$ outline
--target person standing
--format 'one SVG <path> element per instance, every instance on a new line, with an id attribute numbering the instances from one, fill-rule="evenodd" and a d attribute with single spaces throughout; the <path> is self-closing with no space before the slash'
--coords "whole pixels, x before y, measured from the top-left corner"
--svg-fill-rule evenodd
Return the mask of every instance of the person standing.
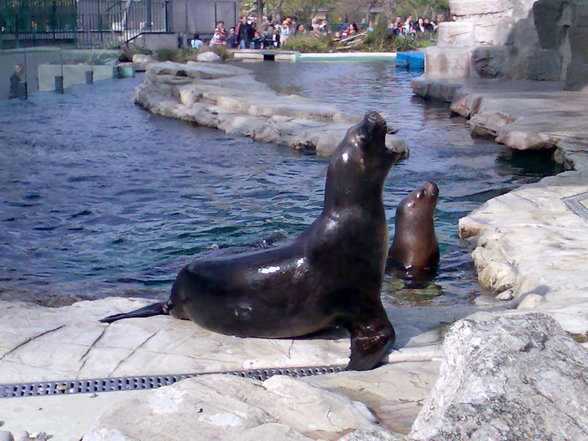
<path id="1" fill-rule="evenodd" d="M 238 41 L 235 27 L 230 27 L 229 29 L 229 33 L 227 39 L 227 43 L 228 47 L 232 49 L 236 49 L 239 45 L 239 41 Z"/>
<path id="2" fill-rule="evenodd" d="M 222 21 L 218 21 L 220 22 L 217 22 L 215 30 L 212 38 L 210 44 L 210 46 L 217 46 L 226 45 L 227 33 L 224 27 L 224 22 Z"/>
<path id="3" fill-rule="evenodd" d="M 22 88 L 24 84 L 22 81 L 24 74 L 24 69 L 22 64 L 15 64 L 14 67 L 14 73 L 11 75 L 10 80 L 9 99 L 18 98 L 26 98 L 26 92 L 23 93 Z"/>
<path id="4" fill-rule="evenodd" d="M 242 49 L 246 49 L 250 47 L 250 40 L 249 40 L 251 32 L 251 26 L 248 24 L 246 16 L 242 16 L 240 21 L 237 25 L 236 29 L 237 39 L 239 43 L 239 47 Z"/>

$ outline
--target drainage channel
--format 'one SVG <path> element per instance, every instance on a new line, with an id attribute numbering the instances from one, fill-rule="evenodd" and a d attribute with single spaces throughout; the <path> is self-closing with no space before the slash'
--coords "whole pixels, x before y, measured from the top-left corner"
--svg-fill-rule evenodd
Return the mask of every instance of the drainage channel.
<path id="1" fill-rule="evenodd" d="M 285 375 L 296 378 L 340 372 L 345 369 L 345 365 L 334 365 L 330 366 L 256 369 L 240 371 L 206 372 L 181 374 L 115 377 L 94 379 L 70 380 L 7 384 L 0 384 L 0 398 L 10 398 L 32 396 L 63 395 L 86 393 L 155 389 L 164 386 L 173 384 L 181 380 L 198 376 L 217 374 L 231 375 L 263 381 L 275 375 Z"/>

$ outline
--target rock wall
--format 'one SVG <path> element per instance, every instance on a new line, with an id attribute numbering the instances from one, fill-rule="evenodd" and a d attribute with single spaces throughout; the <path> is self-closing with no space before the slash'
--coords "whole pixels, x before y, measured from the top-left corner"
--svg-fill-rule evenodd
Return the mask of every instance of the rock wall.
<path id="1" fill-rule="evenodd" d="M 578 90 L 588 83 L 588 0 L 500 0 L 496 1 L 450 0 L 450 9 L 458 20 L 440 24 L 438 46 L 426 49 L 426 75 L 446 77 L 473 77 L 565 81 L 565 89 Z"/>

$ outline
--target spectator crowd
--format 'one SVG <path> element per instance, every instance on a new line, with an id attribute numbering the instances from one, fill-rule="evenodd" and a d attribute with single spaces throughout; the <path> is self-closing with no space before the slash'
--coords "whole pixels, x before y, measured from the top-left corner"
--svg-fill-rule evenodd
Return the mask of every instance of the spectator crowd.
<path id="1" fill-rule="evenodd" d="M 342 25 L 338 25 L 336 30 L 332 30 L 327 20 L 314 18 L 308 26 L 298 22 L 297 17 L 286 17 L 279 23 L 275 23 L 266 18 L 259 22 L 257 17 L 242 16 L 237 24 L 227 30 L 223 21 L 217 21 L 209 46 L 226 46 L 232 49 L 273 49 L 278 48 L 293 35 L 310 34 L 318 37 L 327 35 L 336 40 L 341 40 L 349 38 L 362 32 L 372 32 L 375 24 L 371 20 L 366 27 L 360 28 L 355 22 Z M 387 30 L 389 35 L 414 37 L 426 33 L 432 34 L 436 33 L 438 25 L 437 21 L 422 17 L 415 20 L 410 15 L 404 19 L 398 15 L 393 22 L 388 23 Z M 200 48 L 203 43 L 197 33 L 191 41 L 191 46 L 196 49 Z"/>

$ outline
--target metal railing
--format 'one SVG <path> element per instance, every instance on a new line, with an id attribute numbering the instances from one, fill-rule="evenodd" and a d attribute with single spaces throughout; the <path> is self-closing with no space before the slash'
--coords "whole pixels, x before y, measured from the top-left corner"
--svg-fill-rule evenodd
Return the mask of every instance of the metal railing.
<path id="1" fill-rule="evenodd" d="M 143 32 L 170 32 L 171 0 L 6 0 L 0 3 L 0 47 L 5 48 L 53 44 L 74 44 L 78 46 L 116 46 L 129 40 Z"/>

